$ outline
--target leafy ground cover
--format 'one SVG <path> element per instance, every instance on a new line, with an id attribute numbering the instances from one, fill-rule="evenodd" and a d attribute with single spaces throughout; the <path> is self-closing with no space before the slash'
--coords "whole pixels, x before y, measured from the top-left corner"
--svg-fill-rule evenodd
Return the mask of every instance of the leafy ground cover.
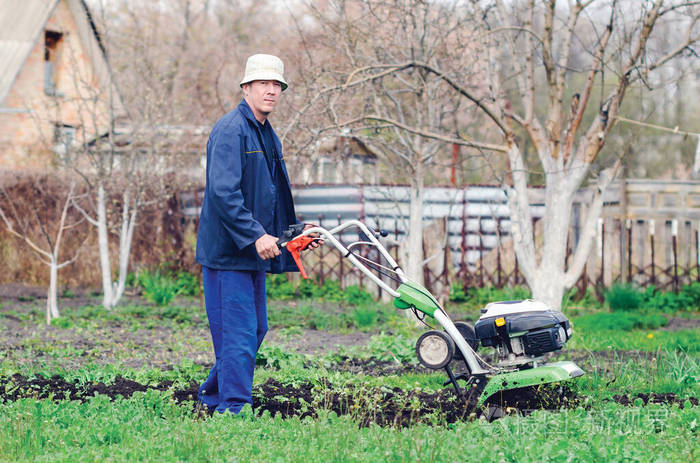
<path id="1" fill-rule="evenodd" d="M 566 351 L 550 356 L 554 359 L 573 359 L 587 374 L 561 387 L 551 386 L 506 398 L 504 418 L 491 421 L 480 411 L 465 410 L 451 389 L 443 387 L 444 375 L 426 370 L 415 363 L 414 341 L 425 328 L 408 323 L 404 315 L 387 306 L 366 303 L 357 294 L 350 300 L 337 300 L 331 288 L 306 297 L 293 287 L 294 299 L 282 297 L 270 301 L 270 331 L 257 360 L 253 413 L 242 417 L 207 415 L 191 401 L 212 362 L 206 320 L 199 296 L 178 291 L 166 306 L 132 295 L 123 306 L 106 313 L 91 294 L 61 298 L 63 316 L 47 327 L 43 323 L 44 300 L 34 296 L 0 295 L 0 461 L 421 461 L 459 461 L 472 454 L 484 461 L 693 461 L 699 457 L 698 430 L 700 386 L 700 315 L 696 312 L 621 311 L 593 308 L 571 311 L 575 334 Z M 449 310 L 455 318 L 474 320 L 479 314 L 472 306 L 458 305 Z"/>

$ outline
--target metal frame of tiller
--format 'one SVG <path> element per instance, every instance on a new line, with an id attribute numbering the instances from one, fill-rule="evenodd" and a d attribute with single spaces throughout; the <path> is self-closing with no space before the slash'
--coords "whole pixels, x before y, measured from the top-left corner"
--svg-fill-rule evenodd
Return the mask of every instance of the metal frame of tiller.
<path id="1" fill-rule="evenodd" d="M 394 297 L 394 304 L 398 309 L 411 309 L 420 321 L 427 315 L 435 319 L 449 336 L 454 343 L 466 365 L 468 372 L 455 375 L 448 362 L 443 367 L 449 378 L 445 385 L 452 384 L 459 396 L 474 406 L 483 404 L 488 397 L 502 390 L 568 380 L 579 375 L 580 369 L 571 362 L 558 362 L 525 370 L 505 371 L 500 368 L 491 366 L 478 356 L 452 321 L 436 299 L 426 288 L 408 279 L 398 264 L 377 238 L 379 234 L 386 236 L 384 232 L 371 230 L 363 223 L 357 220 L 349 220 L 329 230 L 316 226 L 303 230 L 303 224 L 293 226 L 279 238 L 278 246 L 289 250 L 298 266 L 303 278 L 308 278 L 300 257 L 300 251 L 306 248 L 311 242 L 321 240 L 332 245 L 359 270 L 387 293 Z M 390 266 L 385 266 L 353 253 L 352 248 L 360 245 L 370 245 L 375 247 Z M 335 235 L 351 227 L 357 227 L 370 241 L 359 240 L 346 246 L 337 239 Z M 375 271 L 381 267 L 383 273 L 392 272 L 399 283 L 398 288 L 393 288 L 368 269 L 369 263 Z M 467 381 L 466 394 L 458 384 L 459 378 Z M 497 374 L 499 381 L 488 381 Z M 456 351 L 454 358 L 461 359 Z M 418 311 L 425 315 L 419 316 Z"/>

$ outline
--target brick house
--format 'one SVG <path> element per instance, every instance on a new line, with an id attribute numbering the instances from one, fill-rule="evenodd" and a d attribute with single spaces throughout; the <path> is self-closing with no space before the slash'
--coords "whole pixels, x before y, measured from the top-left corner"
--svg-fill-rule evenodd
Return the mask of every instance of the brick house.
<path id="1" fill-rule="evenodd" d="M 105 47 L 84 0 L 25 0 L 0 2 L 0 120 L 0 169 L 30 169 L 43 166 L 56 155 L 66 151 L 66 145 L 89 142 L 107 133 L 113 119 L 124 114 L 123 104 L 115 85 L 111 82 L 109 65 L 106 59 Z"/>

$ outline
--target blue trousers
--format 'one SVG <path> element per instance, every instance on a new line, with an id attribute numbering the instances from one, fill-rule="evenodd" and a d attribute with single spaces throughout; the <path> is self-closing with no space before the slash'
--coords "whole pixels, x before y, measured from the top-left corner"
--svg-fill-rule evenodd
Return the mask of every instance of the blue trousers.
<path id="1" fill-rule="evenodd" d="M 256 354 L 268 329 L 264 271 L 236 271 L 216 270 L 202 266 L 205 303 L 216 361 L 207 378 L 198 390 L 198 400 L 210 408 L 214 408 L 218 413 L 228 410 L 237 414 L 246 403 L 252 404 L 252 387 Z"/>

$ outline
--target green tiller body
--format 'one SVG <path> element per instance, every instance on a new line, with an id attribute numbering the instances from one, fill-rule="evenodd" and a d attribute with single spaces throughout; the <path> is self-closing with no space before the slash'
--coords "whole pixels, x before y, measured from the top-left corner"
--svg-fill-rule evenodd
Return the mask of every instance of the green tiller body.
<path id="1" fill-rule="evenodd" d="M 420 336 L 416 344 L 416 353 L 421 364 L 432 369 L 444 369 L 449 378 L 445 384 L 451 384 L 457 393 L 472 407 L 478 407 L 492 401 L 505 391 L 567 381 L 584 374 L 583 370 L 571 361 L 544 363 L 544 354 L 560 350 L 572 335 L 571 325 L 563 313 L 535 300 L 493 302 L 482 308 L 479 320 L 473 325 L 461 321 L 453 322 L 434 296 L 424 287 L 408 279 L 400 267 L 378 239 L 385 233 L 372 231 L 363 222 L 351 220 L 329 230 L 322 227 L 315 227 L 305 230 L 299 226 L 293 226 L 280 238 L 279 246 L 287 248 L 292 254 L 304 277 L 306 277 L 299 252 L 315 240 L 334 246 L 348 260 L 378 286 L 393 296 L 395 308 L 412 311 L 420 320 L 431 316 L 442 328 L 427 331 Z M 361 245 L 374 246 L 384 260 L 384 265 L 357 254 L 352 250 Z M 364 238 L 344 246 L 337 238 L 338 234 L 351 227 L 357 228 Z M 476 353 L 480 346 L 495 349 L 495 360 L 490 365 Z M 386 274 L 390 271 L 398 284 L 394 289 L 370 269 Z"/>

